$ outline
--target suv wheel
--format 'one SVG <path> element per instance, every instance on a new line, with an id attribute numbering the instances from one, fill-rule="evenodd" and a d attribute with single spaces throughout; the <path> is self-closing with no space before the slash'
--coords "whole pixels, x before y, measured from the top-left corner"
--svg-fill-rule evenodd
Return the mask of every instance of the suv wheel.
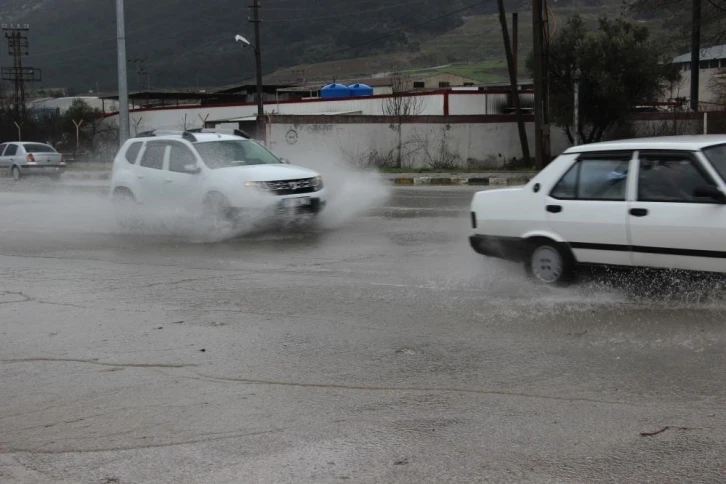
<path id="1" fill-rule="evenodd" d="M 204 221 L 209 224 L 214 228 L 217 228 L 233 221 L 231 205 L 226 197 L 220 193 L 215 192 L 211 193 L 205 198 L 203 206 L 203 213 Z"/>
<path id="2" fill-rule="evenodd" d="M 574 258 L 570 252 L 554 241 L 542 240 L 534 243 L 525 264 L 528 272 L 536 281 L 549 285 L 566 285 L 572 281 L 574 274 Z"/>
<path id="3" fill-rule="evenodd" d="M 135 228 L 139 225 L 136 211 L 137 207 L 136 201 L 134 196 L 130 190 L 123 188 L 118 188 L 114 191 L 112 199 L 118 224 L 123 229 L 131 229 Z"/>

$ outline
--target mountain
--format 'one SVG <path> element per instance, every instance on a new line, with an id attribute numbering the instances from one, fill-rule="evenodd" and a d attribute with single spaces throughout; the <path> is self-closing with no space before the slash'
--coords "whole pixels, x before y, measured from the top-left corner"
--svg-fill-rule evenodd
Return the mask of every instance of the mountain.
<path id="1" fill-rule="evenodd" d="M 381 70 L 430 66 L 444 63 L 488 60 L 496 52 L 501 53 L 501 39 L 498 35 L 483 37 L 481 46 L 462 48 L 476 41 L 476 32 L 466 34 L 469 38 L 450 35 L 465 28 L 469 19 L 487 17 L 495 22 L 496 0 L 261 0 L 263 71 L 268 74 L 284 67 L 360 57 L 382 59 Z M 198 0 L 125 0 L 127 47 L 130 88 L 200 88 L 244 81 L 254 76 L 254 51 L 233 41 L 236 33 L 253 40 L 253 26 L 248 21 L 250 0 L 211 0 L 205 3 Z M 81 93 L 89 90 L 112 91 L 116 89 L 116 17 L 114 0 L 3 0 L 0 4 L 0 17 L 3 23 L 30 23 L 30 56 L 23 59 L 24 65 L 43 69 L 43 86 L 72 88 Z M 549 0 L 553 11 L 587 8 L 612 12 L 622 6 L 622 0 Z M 507 0 L 508 11 L 529 9 L 530 0 Z M 0 54 L 0 65 L 10 65 L 11 58 Z M 438 48 L 438 38 L 447 38 L 447 48 Z"/>

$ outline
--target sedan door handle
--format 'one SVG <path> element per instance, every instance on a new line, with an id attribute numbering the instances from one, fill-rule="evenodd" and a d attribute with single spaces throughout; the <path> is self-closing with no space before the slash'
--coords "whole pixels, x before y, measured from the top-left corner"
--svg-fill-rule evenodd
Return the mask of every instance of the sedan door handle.
<path id="1" fill-rule="evenodd" d="M 138 180 L 139 179 L 143 179 L 145 177 L 142 175 L 137 175 Z"/>
<path id="2" fill-rule="evenodd" d="M 560 213 L 562 210 L 562 206 L 560 205 L 547 205 L 546 208 L 547 211 L 551 213 Z"/>
<path id="3" fill-rule="evenodd" d="M 170 179 L 165 179 L 164 182 L 166 183 L 170 183 L 173 181 Z"/>
<path id="4" fill-rule="evenodd" d="M 630 214 L 633 216 L 640 217 L 647 216 L 648 214 L 648 210 L 643 208 L 633 208 L 631 209 L 630 210 Z"/>

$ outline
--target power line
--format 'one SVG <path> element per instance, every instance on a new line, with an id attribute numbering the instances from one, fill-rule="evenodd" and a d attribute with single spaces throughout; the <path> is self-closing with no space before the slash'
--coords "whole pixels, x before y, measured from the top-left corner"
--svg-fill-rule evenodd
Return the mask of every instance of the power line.
<path id="1" fill-rule="evenodd" d="M 311 17 L 299 17 L 276 19 L 275 18 L 266 20 L 266 22 L 282 22 L 305 21 L 319 20 L 336 18 L 351 17 L 355 17 L 370 13 L 371 13 L 394 9 L 427 2 L 429 0 L 416 0 L 408 2 L 384 6 L 373 9 L 365 10 L 360 10 L 352 12 L 350 11 L 340 14 Z"/>
<path id="2" fill-rule="evenodd" d="M 319 58 L 307 63 L 314 63 L 341 53 L 360 48 L 390 37 L 400 32 L 398 31 L 394 31 L 354 46 L 350 46 L 342 49 L 337 50 L 320 57 Z M 439 16 L 422 21 L 413 23 L 412 25 L 418 26 L 437 21 L 447 17 L 452 16 L 480 5 L 479 3 L 474 3 Z"/>
<path id="3" fill-rule="evenodd" d="M 394 31 L 359 44 L 341 49 L 332 52 L 318 57 L 308 61 L 304 64 L 312 64 L 320 62 L 335 55 L 351 50 L 360 48 L 385 39 L 394 35 L 399 32 Z M 465 11 L 480 5 L 479 3 L 474 3 L 438 16 L 414 23 L 411 25 L 419 26 L 445 18 Z M 249 77 L 242 79 L 238 79 L 228 83 L 231 84 L 249 79 Z M 283 69 L 275 69 L 266 73 L 265 75 L 269 75 Z"/>
<path id="4" fill-rule="evenodd" d="M 67 48 L 43 52 L 32 55 L 33 58 L 43 57 L 60 53 L 72 51 L 99 44 L 100 43 L 113 42 L 117 41 L 116 37 L 108 37 L 93 41 L 75 45 Z M 163 21 L 153 22 L 137 29 L 126 31 L 126 37 L 164 25 L 168 25 L 168 20 Z M 219 9 L 218 5 L 211 6 L 213 7 L 196 10 L 192 15 L 183 17 L 176 17 L 180 20 L 189 19 L 198 17 L 200 13 Z M 175 32 L 178 33 L 184 33 L 197 28 L 186 30 L 182 32 Z"/>

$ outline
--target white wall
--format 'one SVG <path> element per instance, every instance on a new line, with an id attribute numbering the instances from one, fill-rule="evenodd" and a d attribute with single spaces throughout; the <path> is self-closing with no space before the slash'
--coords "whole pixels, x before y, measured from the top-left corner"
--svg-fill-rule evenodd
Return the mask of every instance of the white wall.
<path id="1" fill-rule="evenodd" d="M 253 104 L 220 107 L 194 106 L 131 111 L 131 134 L 154 129 L 189 129 L 203 127 L 202 119 L 217 120 L 243 117 L 256 115 L 257 109 Z M 282 103 L 265 103 L 265 112 L 270 114 L 299 115 L 344 112 L 359 112 L 364 115 L 383 115 L 386 98 L 375 97 L 373 98 L 358 98 L 339 100 L 319 100 L 308 102 Z M 506 94 L 461 94 L 451 93 L 449 97 L 449 115 L 477 115 L 502 113 L 496 108 L 506 101 Z M 416 114 L 423 115 L 444 115 L 444 94 L 439 94 L 415 96 Z M 108 118 L 108 123 L 117 123 L 117 114 Z"/>
<path id="2" fill-rule="evenodd" d="M 502 123 L 463 123 L 449 124 L 427 123 L 405 124 L 401 126 L 400 144 L 401 156 L 405 167 L 418 168 L 435 166 L 469 168 L 500 168 L 513 159 L 522 157 L 520 142 L 516 122 Z M 398 125 L 385 123 L 335 124 L 275 124 L 270 125 L 269 146 L 276 153 L 291 160 L 302 157 L 308 158 L 313 154 L 322 158 L 349 163 L 360 166 L 371 166 L 384 163 L 393 164 L 398 157 L 399 143 Z M 568 144 L 564 135 L 559 129 L 553 132 L 552 153 L 557 154 L 567 148 Z M 529 145 L 532 154 L 534 144 L 533 123 L 528 123 L 527 128 Z"/>

